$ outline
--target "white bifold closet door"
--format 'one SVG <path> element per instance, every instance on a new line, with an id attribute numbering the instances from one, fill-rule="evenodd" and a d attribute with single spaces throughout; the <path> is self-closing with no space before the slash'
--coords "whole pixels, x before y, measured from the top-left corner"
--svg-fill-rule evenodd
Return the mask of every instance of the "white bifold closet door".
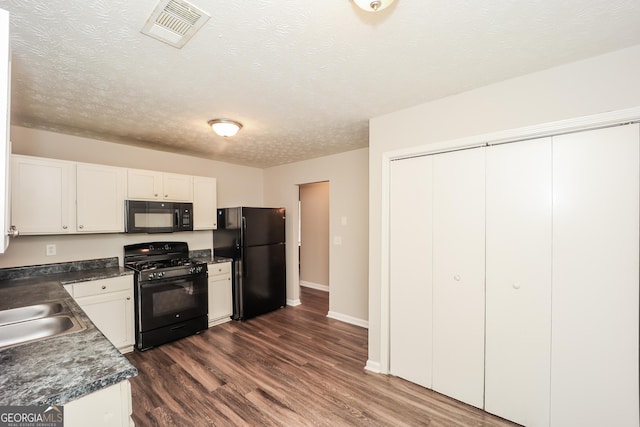
<path id="1" fill-rule="evenodd" d="M 528 427 L 545 426 L 549 424 L 550 363 L 551 353 L 551 285 L 552 237 L 552 187 L 551 138 L 541 139 L 487 147 L 486 204 L 486 315 L 485 410 Z"/>
<path id="2" fill-rule="evenodd" d="M 484 362 L 484 317 L 485 297 L 484 286 L 485 264 L 485 148 L 478 148 L 433 155 L 433 377 L 432 381 L 434 390 L 477 407 L 483 408 Z"/>
<path id="3" fill-rule="evenodd" d="M 639 420 L 639 291 L 639 125 L 635 124 L 553 137 L 553 255 L 551 393 L 551 426 L 638 426 Z"/>
<path id="4" fill-rule="evenodd" d="M 426 156 L 391 162 L 390 222 L 390 373 L 428 388 L 432 388 L 432 265 L 432 156 Z"/>

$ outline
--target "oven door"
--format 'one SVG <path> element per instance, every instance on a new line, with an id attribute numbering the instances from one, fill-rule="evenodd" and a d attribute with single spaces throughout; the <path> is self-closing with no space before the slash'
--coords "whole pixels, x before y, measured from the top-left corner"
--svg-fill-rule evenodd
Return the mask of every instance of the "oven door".
<path id="1" fill-rule="evenodd" d="M 137 332 L 145 332 L 203 316 L 208 314 L 207 272 L 205 271 L 198 274 L 150 281 L 137 284 L 137 305 L 136 309 L 137 325 Z"/>

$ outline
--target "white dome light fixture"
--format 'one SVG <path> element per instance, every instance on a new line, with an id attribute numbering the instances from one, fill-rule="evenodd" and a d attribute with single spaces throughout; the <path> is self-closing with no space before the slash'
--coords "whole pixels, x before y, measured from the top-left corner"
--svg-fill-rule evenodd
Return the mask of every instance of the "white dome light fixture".
<path id="1" fill-rule="evenodd" d="M 239 130 L 243 127 L 242 124 L 236 121 L 228 119 L 213 119 L 208 121 L 209 125 L 216 134 L 223 137 L 231 137 L 237 134 Z"/>
<path id="2" fill-rule="evenodd" d="M 356 5 L 362 9 L 369 12 L 376 12 L 384 9 L 390 5 L 394 0 L 352 0 Z"/>

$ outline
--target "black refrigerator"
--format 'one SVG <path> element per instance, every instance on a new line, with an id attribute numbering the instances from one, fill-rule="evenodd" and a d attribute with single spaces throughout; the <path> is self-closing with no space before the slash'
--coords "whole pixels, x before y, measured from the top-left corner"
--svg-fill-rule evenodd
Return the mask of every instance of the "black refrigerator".
<path id="1" fill-rule="evenodd" d="M 285 220 L 285 208 L 268 208 L 237 207 L 231 208 L 217 209 L 217 229 L 213 231 L 214 256 L 229 258 L 233 259 L 233 320 L 245 320 L 286 306 Z"/>

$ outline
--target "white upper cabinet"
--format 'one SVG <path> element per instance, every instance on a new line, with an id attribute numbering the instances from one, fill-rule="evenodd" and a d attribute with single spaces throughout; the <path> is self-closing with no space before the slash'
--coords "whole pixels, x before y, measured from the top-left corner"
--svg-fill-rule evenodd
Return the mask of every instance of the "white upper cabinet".
<path id="1" fill-rule="evenodd" d="M 162 200 L 194 203 L 194 230 L 216 229 L 216 178 L 201 177 L 124 168 L 19 155 L 13 155 L 11 163 L 11 210 L 12 224 L 19 233 L 28 235 L 82 233 L 113 233 L 124 232 L 124 199 L 141 200 Z"/>
<path id="2" fill-rule="evenodd" d="M 194 222 L 194 230 L 199 230 L 216 229 L 217 225 L 217 182 L 216 178 L 204 177 L 197 176 L 193 178 L 193 200 Z"/>
<path id="3" fill-rule="evenodd" d="M 79 163 L 27 156 L 16 155 L 12 156 L 12 214 L 13 224 L 21 234 L 51 234 L 120 232 L 124 230 L 124 188 L 126 169 L 107 166 Z"/>
<path id="4" fill-rule="evenodd" d="M 127 199 L 140 200 L 162 200 L 162 173 L 153 171 L 145 170 L 127 169 Z"/>
<path id="5" fill-rule="evenodd" d="M 9 14 L 7 11 L 0 9 L 0 169 L 0 216 L 1 218 L 0 225 L 3 238 L 0 244 L 0 253 L 4 253 L 9 244 L 9 236 L 7 233 L 11 226 L 10 220 L 11 216 L 10 182 L 10 158 L 11 154 L 10 131 L 10 91 L 11 69 L 10 50 L 9 27 Z"/>
<path id="6" fill-rule="evenodd" d="M 193 176 L 165 173 L 163 173 L 163 199 L 165 200 L 189 202 L 193 201 Z"/>
<path id="7" fill-rule="evenodd" d="M 486 299 L 485 410 L 523 425 L 532 427 L 548 425 L 549 419 L 550 367 L 551 348 L 551 285 L 552 205 L 551 138 L 487 147 L 486 190 Z"/>
<path id="8" fill-rule="evenodd" d="M 126 174 L 126 169 L 122 168 L 90 164 L 78 163 L 76 167 L 77 209 L 77 232 L 124 232 L 124 197 Z"/>
<path id="9" fill-rule="evenodd" d="M 75 163 L 71 162 L 25 156 L 13 155 L 11 168 L 12 190 L 12 220 L 13 224 L 21 234 L 63 234 L 74 232 L 76 223 L 75 202 Z"/>
<path id="10" fill-rule="evenodd" d="M 157 200 L 187 202 L 193 202 L 193 176 L 168 173 L 146 170 L 128 169 L 127 188 L 127 199 L 136 200 Z"/>
<path id="11" fill-rule="evenodd" d="M 553 256 L 551 394 L 551 426 L 639 426 L 639 237 L 639 124 L 635 124 L 553 137 Z"/>
<path id="12" fill-rule="evenodd" d="M 483 407 L 484 379 L 484 319 L 485 295 L 484 288 L 485 266 L 485 150 L 481 148 L 433 155 L 433 366 L 433 389 L 437 391 L 477 407 Z"/>

